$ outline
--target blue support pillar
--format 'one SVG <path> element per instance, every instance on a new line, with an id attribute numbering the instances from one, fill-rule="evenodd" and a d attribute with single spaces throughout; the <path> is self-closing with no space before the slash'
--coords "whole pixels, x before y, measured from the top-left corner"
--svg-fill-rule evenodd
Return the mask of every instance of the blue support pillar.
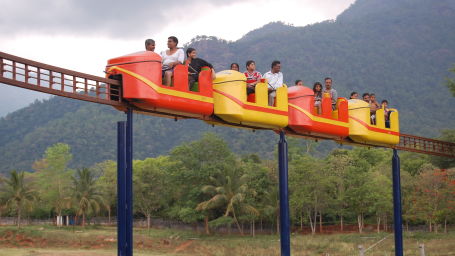
<path id="1" fill-rule="evenodd" d="M 279 161 L 279 185 L 280 207 L 280 232 L 281 254 L 283 256 L 290 256 L 290 221 L 289 206 L 288 183 L 288 149 L 284 131 L 280 131 L 280 139 L 278 147 Z"/>
<path id="2" fill-rule="evenodd" d="M 127 114 L 127 121 L 118 122 L 118 171 L 117 175 L 118 201 L 118 211 L 117 209 L 118 227 L 118 256 L 133 256 L 133 220 L 132 216 L 133 210 L 133 186 L 132 177 L 133 167 L 132 163 L 133 157 L 133 113 L 131 109 L 128 109 Z"/>
<path id="3" fill-rule="evenodd" d="M 126 193 L 126 256 L 133 256 L 133 175 L 132 177 L 133 171 L 133 111 L 129 108 L 127 111 L 126 134 L 126 173 L 125 177 Z"/>
<path id="4" fill-rule="evenodd" d="M 394 215 L 394 224 L 395 246 L 395 256 L 403 256 L 403 241 L 402 218 L 402 213 L 401 192 L 400 169 L 400 160 L 396 149 L 393 149 L 392 167 L 393 187 L 393 193 Z"/>
<path id="5" fill-rule="evenodd" d="M 126 252 L 126 210 L 126 182 L 126 142 L 126 123 L 123 121 L 118 123 L 117 132 L 117 148 L 118 146 L 117 154 L 117 168 L 118 166 L 117 175 L 117 198 L 118 202 L 117 213 L 117 227 L 118 255 L 123 256 L 127 255 Z"/>

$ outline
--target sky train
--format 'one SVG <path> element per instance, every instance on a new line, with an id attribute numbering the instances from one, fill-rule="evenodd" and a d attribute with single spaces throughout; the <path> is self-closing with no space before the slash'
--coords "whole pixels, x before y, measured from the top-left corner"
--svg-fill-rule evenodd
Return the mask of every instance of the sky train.
<path id="1" fill-rule="evenodd" d="M 161 56 L 153 52 L 145 51 L 110 59 L 106 67 L 107 76 L 111 78 L 122 78 L 122 97 L 141 109 L 185 117 L 202 119 L 211 124 L 234 125 L 260 129 L 283 130 L 292 135 L 310 135 L 322 138 L 329 138 L 337 140 L 350 140 L 360 143 L 371 145 L 381 145 L 385 146 L 398 144 L 400 139 L 399 126 L 399 112 L 395 109 L 390 109 L 389 126 L 385 123 L 384 109 L 379 109 L 376 113 L 376 124 L 371 124 L 369 104 L 361 100 L 348 100 L 344 98 L 337 98 L 336 110 L 332 110 L 331 98 L 322 98 L 322 111 L 318 115 L 314 105 L 314 94 L 312 89 L 304 86 L 282 87 L 277 89 L 274 107 L 268 105 L 268 92 L 266 80 L 262 80 L 256 85 L 255 94 L 246 95 L 246 79 L 243 73 L 231 70 L 227 70 L 216 73 L 216 79 L 212 81 L 211 69 L 204 70 L 199 74 L 198 91 L 190 91 L 188 84 L 188 68 L 183 65 L 177 65 L 174 70 L 174 75 L 171 87 L 162 84 Z"/>

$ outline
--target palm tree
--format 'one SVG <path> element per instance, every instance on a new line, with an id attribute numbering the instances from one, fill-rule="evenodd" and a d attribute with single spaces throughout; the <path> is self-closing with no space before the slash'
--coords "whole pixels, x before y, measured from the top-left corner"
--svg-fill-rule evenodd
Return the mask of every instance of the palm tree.
<path id="1" fill-rule="evenodd" d="M 78 217 L 82 215 L 82 226 L 85 226 L 85 220 L 86 216 L 89 212 L 93 212 L 98 213 L 101 205 L 104 205 L 104 200 L 100 193 L 97 191 L 96 182 L 94 176 L 90 170 L 86 168 L 84 168 L 76 171 L 75 175 L 72 177 L 73 187 L 73 193 L 72 197 L 74 206 L 76 209 Z"/>
<path id="2" fill-rule="evenodd" d="M 14 170 L 10 172 L 10 179 L 4 179 L 5 185 L 3 188 L 3 195 L 6 201 L 5 206 L 9 207 L 13 209 L 17 212 L 17 225 L 20 229 L 20 227 L 22 212 L 24 207 L 32 208 L 32 203 L 37 200 L 36 194 L 29 184 L 26 183 L 24 177 L 24 172 L 18 172 Z"/>
<path id="3" fill-rule="evenodd" d="M 223 207 L 224 209 L 224 217 L 227 217 L 231 215 L 239 231 L 243 236 L 243 231 L 238 222 L 237 215 L 239 212 L 243 212 L 255 215 L 259 215 L 259 212 L 254 207 L 247 203 L 245 199 L 249 189 L 247 184 L 248 178 L 247 174 L 241 175 L 238 169 L 235 168 L 230 171 L 228 171 L 223 175 L 218 175 L 217 178 L 210 177 L 211 185 L 207 185 L 202 188 L 203 192 L 212 196 L 210 199 L 199 204 L 195 210 L 204 211 L 216 208 Z"/>

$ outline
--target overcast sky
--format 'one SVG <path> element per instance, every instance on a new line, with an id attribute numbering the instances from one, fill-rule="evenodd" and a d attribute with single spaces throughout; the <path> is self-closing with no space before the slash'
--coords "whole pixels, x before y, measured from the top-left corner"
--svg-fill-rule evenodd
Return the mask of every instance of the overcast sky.
<path id="1" fill-rule="evenodd" d="M 145 38 L 153 38 L 157 43 L 157 51 L 165 50 L 168 35 L 176 35 L 182 45 L 198 35 L 207 35 L 235 41 L 248 32 L 273 21 L 281 21 L 299 26 L 303 26 L 330 19 L 334 19 L 355 0 L 283 0 L 279 1 L 263 0 L 191 0 L 169 1 L 143 0 L 120 1 L 112 0 L 0 0 L 0 51 L 53 65 L 101 76 L 107 59 L 142 50 Z"/>

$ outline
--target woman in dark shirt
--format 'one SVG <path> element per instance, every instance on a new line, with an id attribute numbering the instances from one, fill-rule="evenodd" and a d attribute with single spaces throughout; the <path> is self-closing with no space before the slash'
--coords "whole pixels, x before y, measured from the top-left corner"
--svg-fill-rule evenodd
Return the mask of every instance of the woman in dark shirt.
<path id="1" fill-rule="evenodd" d="M 189 82 L 189 86 L 190 90 L 192 90 L 195 82 L 199 81 L 198 80 L 199 73 L 201 72 L 202 67 L 208 67 L 211 69 L 212 73 L 212 79 L 214 79 L 214 76 L 215 72 L 212 65 L 206 61 L 200 58 L 196 58 L 197 54 L 196 49 L 192 48 L 188 48 L 186 52 L 187 58 L 186 62 L 184 63 L 188 66 Z"/>

